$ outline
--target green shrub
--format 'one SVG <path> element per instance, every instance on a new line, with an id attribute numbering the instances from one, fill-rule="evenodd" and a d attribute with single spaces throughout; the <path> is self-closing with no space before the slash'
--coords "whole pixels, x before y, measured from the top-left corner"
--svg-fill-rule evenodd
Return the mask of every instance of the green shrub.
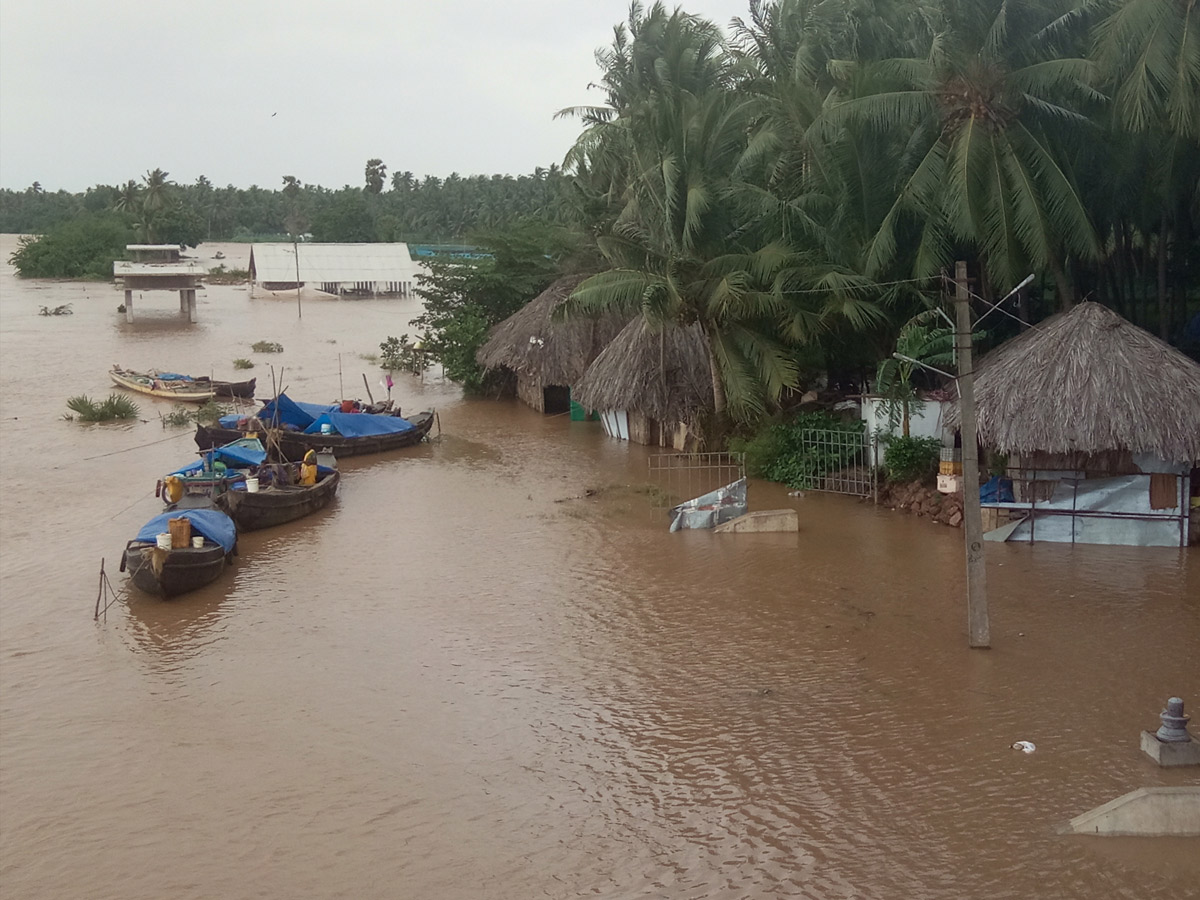
<path id="1" fill-rule="evenodd" d="M 730 441 L 730 450 L 745 453 L 747 474 L 786 484 L 797 489 L 814 488 L 824 476 L 860 462 L 861 442 L 847 437 L 845 444 L 817 438 L 816 432 L 833 432 L 850 436 L 863 435 L 864 423 L 860 420 L 847 421 L 826 413 L 801 413 L 790 421 L 768 425 L 750 438 Z"/>
<path id="2" fill-rule="evenodd" d="M 66 405 L 81 422 L 103 422 L 136 418 L 139 414 L 139 407 L 130 399 L 122 395 L 110 394 L 108 398 L 102 401 L 93 401 L 84 394 L 69 398 Z"/>
<path id="3" fill-rule="evenodd" d="M 266 341 L 258 341 L 251 345 L 251 351 L 263 353 L 279 353 L 283 352 L 283 347 L 281 343 Z"/>
<path id="4" fill-rule="evenodd" d="M 254 364 L 251 360 L 244 358 L 236 358 L 232 364 L 235 369 L 242 370 L 250 369 L 254 368 Z"/>
<path id="5" fill-rule="evenodd" d="M 941 445 L 940 439 L 932 437 L 914 437 L 892 436 L 884 440 L 886 447 L 886 465 L 889 481 L 896 482 L 926 481 L 935 475 L 938 467 Z"/>
<path id="6" fill-rule="evenodd" d="M 192 425 L 194 420 L 192 411 L 184 407 L 176 407 L 170 412 L 164 415 L 160 414 L 161 419 L 164 427 L 188 427 Z"/>
<path id="7" fill-rule="evenodd" d="M 415 349 L 409 342 L 408 335 L 404 334 L 399 338 L 390 335 L 380 346 L 381 354 L 378 361 L 381 367 L 389 371 L 410 371 L 416 373 L 420 371 L 419 355 Z"/>
<path id="8" fill-rule="evenodd" d="M 112 278 L 114 261 L 123 257 L 132 233 L 122 221 L 113 216 L 85 213 L 52 228 L 44 235 L 33 237 L 26 236 L 19 239 L 17 248 L 10 256 L 9 260 L 21 278 L 80 278 L 107 280 Z"/>

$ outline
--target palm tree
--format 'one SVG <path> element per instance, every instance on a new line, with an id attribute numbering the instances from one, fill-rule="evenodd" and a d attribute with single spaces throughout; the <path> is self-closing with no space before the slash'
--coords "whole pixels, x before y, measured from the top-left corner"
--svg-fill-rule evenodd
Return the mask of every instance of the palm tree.
<path id="1" fill-rule="evenodd" d="M 1108 14 L 1096 27 L 1096 59 L 1115 90 L 1113 101 L 1118 116 L 1133 131 L 1145 131 L 1165 125 L 1171 132 L 1194 141 L 1200 140 L 1200 9 L 1195 2 L 1168 0 L 1105 0 L 1101 7 Z"/>
<path id="2" fill-rule="evenodd" d="M 139 208 L 140 188 L 136 180 L 130 179 L 119 189 L 119 193 L 113 208 L 119 212 L 134 213 Z"/>
<path id="3" fill-rule="evenodd" d="M 156 213 L 166 205 L 170 188 L 174 184 L 168 180 L 169 173 L 157 167 L 155 170 L 147 172 L 143 179 L 145 183 L 145 194 L 142 201 L 143 208 L 150 214 Z"/>
<path id="4" fill-rule="evenodd" d="M 365 178 L 366 182 L 364 191 L 371 194 L 380 194 L 386 181 L 387 166 L 379 158 L 373 158 L 366 161 L 365 172 Z"/>
<path id="5" fill-rule="evenodd" d="M 845 128 L 859 129 L 873 140 L 887 143 L 899 159 L 899 178 L 892 191 L 893 203 L 866 246 L 865 271 L 874 277 L 893 271 L 903 255 L 912 258 L 912 274 L 932 276 L 964 248 L 976 253 L 984 278 L 984 291 L 1014 284 L 1032 268 L 1053 272 L 1062 303 L 1070 303 L 1072 291 L 1065 274 L 1068 259 L 1093 260 L 1099 252 L 1093 228 L 1059 140 L 1064 129 L 1087 126 L 1087 119 L 1076 107 L 1100 97 L 1088 84 L 1092 69 L 1086 60 L 1055 56 L 1062 29 L 1057 0 L 982 0 L 975 4 L 943 4 L 944 16 L 922 57 L 889 59 L 844 67 L 843 86 L 833 94 L 817 125 L 831 141 Z M 913 246 L 903 245 L 912 234 Z"/>

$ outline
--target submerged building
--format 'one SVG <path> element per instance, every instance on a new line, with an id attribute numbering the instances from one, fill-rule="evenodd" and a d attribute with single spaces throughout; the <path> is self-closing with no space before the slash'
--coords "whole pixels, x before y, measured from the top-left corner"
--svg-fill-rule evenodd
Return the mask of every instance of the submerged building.
<path id="1" fill-rule="evenodd" d="M 341 297 L 392 296 L 413 296 L 417 274 L 424 269 L 413 260 L 405 243 L 260 243 L 252 245 L 249 264 L 252 298 L 256 287 L 269 291 L 291 290 L 304 285 Z"/>
<path id="2" fill-rule="evenodd" d="M 991 538 L 1157 546 L 1184 546 L 1195 539 L 1200 503 L 1197 465 L 1200 460 L 1200 364 L 1098 303 L 1086 302 L 1042 322 L 983 357 L 976 368 L 975 393 L 980 444 L 1001 461 L 1012 488 L 983 506 L 1001 511 L 1008 520 Z M 957 427 L 957 408 L 951 418 Z"/>

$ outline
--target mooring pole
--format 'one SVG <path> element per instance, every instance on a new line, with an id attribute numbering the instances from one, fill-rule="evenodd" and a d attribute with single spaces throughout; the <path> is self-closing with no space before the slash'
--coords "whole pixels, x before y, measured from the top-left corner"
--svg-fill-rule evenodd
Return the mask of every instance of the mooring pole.
<path id="1" fill-rule="evenodd" d="M 985 562 L 979 489 L 977 424 L 973 390 L 973 344 L 966 262 L 957 261 L 955 273 L 956 348 L 958 355 L 958 374 L 957 383 L 960 409 L 963 473 L 963 519 L 966 549 L 968 627 L 970 648 L 990 648 L 990 632 L 986 586 Z"/>
<path id="2" fill-rule="evenodd" d="M 302 318 L 301 293 L 300 272 L 299 267 L 298 248 L 297 235 L 293 235 L 293 250 L 295 258 L 297 300 L 298 318 Z"/>

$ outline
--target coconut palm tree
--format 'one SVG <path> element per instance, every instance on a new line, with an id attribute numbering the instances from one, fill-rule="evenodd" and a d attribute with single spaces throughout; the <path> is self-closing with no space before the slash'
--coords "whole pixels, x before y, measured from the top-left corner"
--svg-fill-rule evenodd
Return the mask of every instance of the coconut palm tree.
<path id="1" fill-rule="evenodd" d="M 132 213 L 138 210 L 140 198 L 140 187 L 134 179 L 130 179 L 121 187 L 113 208 L 115 211 Z"/>
<path id="2" fill-rule="evenodd" d="M 818 124 L 826 140 L 835 140 L 842 129 L 853 128 L 889 145 L 899 160 L 892 204 L 866 247 L 865 271 L 875 277 L 895 270 L 902 258 L 912 258 L 911 273 L 931 276 L 965 249 L 977 256 L 984 278 L 984 290 L 1015 284 L 1031 268 L 1053 272 L 1062 303 L 1069 303 L 1072 291 L 1065 272 L 1068 259 L 1094 260 L 1098 251 L 1096 236 L 1058 136 L 1066 129 L 1089 127 L 1082 105 L 1102 98 L 1089 84 L 1093 71 L 1087 60 L 1057 56 L 1066 6 L 1058 0 L 980 0 L 976 3 L 945 3 L 924 55 L 842 66 L 842 85 L 830 98 Z"/>
<path id="3" fill-rule="evenodd" d="M 1170 0 L 1106 0 L 1099 6 L 1106 16 L 1097 24 L 1095 58 L 1114 88 L 1113 103 L 1118 117 L 1133 131 L 1146 131 L 1166 125 L 1170 132 L 1200 142 L 1200 7 L 1194 2 Z"/>

